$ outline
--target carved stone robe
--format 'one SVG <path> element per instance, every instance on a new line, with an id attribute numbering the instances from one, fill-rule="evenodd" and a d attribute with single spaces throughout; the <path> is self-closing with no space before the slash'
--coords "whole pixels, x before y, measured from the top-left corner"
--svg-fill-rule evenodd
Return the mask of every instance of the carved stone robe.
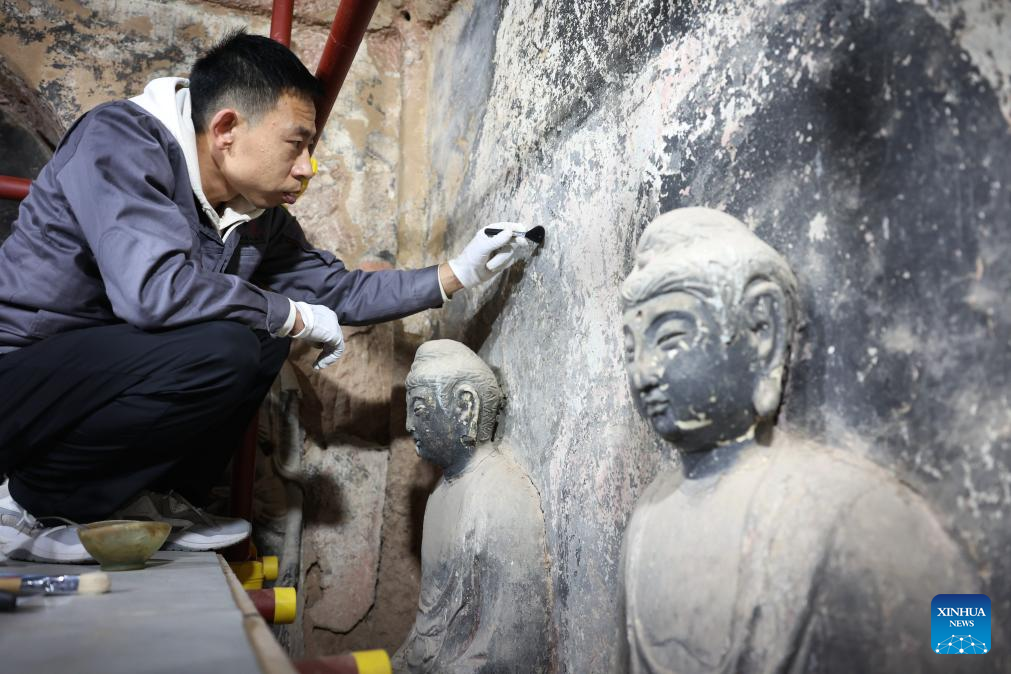
<path id="1" fill-rule="evenodd" d="M 427 502 L 422 541 L 422 579 L 418 611 L 412 631 L 394 660 L 396 670 L 418 673 L 521 672 L 548 672 L 551 660 L 550 575 L 540 497 L 527 475 L 508 457 L 489 445 L 479 449 L 464 471 L 450 480 L 442 479 Z"/>
<path id="2" fill-rule="evenodd" d="M 720 448 L 696 478 L 672 471 L 658 477 L 643 494 L 626 529 L 623 550 L 625 613 L 631 673 L 680 674 L 793 672 L 820 673 L 954 671 L 955 661 L 934 654 L 930 640 L 930 603 L 935 594 L 977 592 L 976 581 L 963 556 L 917 495 L 872 464 L 830 449 L 787 439 L 768 448 L 752 444 L 741 451 Z"/>

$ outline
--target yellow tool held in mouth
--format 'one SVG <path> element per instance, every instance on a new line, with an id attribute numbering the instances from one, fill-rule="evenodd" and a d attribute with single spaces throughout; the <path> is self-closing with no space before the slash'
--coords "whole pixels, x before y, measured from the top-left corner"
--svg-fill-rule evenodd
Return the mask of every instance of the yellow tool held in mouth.
<path id="1" fill-rule="evenodd" d="M 318 163 L 315 157 L 310 157 L 310 161 L 312 169 L 312 176 L 301 179 L 301 186 L 295 197 L 296 202 L 306 190 L 312 177 L 314 177 L 318 172 Z M 288 204 L 282 204 L 283 208 L 288 208 Z"/>
<path id="2" fill-rule="evenodd" d="M 301 181 L 301 188 L 297 194 L 297 198 L 300 198 L 302 194 L 306 191 L 311 177 L 309 178 L 303 178 Z M 310 157 L 310 159 L 312 170 L 312 178 L 318 173 L 318 163 L 315 157 Z"/>

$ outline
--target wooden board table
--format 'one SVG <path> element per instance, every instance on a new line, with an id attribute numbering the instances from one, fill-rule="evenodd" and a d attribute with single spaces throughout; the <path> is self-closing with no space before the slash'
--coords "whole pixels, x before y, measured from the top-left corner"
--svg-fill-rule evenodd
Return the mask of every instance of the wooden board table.
<path id="1" fill-rule="evenodd" d="M 295 670 L 224 561 L 214 552 L 196 553 L 158 551 L 145 570 L 110 573 L 111 591 L 105 595 L 21 598 L 16 612 L 0 613 L 0 674 L 140 674 L 177 673 L 181 672 L 225 674 L 293 674 Z M 99 570 L 96 565 L 53 565 L 8 561 L 0 564 L 0 573 L 83 573 Z"/>

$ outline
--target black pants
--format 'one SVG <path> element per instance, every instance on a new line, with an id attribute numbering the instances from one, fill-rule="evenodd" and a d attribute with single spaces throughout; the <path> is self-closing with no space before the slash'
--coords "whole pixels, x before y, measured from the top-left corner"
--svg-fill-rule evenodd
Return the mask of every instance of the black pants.
<path id="1" fill-rule="evenodd" d="M 242 432 L 260 404 L 288 354 L 290 339 L 275 339 L 234 322 L 216 321 L 155 333 L 144 332 L 125 324 L 71 331 L 0 356 L 0 472 L 8 475 L 12 497 L 36 517 L 61 516 L 81 523 L 106 518 L 143 489 L 174 490 L 200 504 L 240 443 Z"/>

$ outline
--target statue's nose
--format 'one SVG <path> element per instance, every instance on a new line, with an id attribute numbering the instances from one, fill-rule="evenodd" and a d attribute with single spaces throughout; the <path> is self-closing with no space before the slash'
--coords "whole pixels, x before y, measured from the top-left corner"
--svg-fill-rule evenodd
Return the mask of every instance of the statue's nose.
<path id="1" fill-rule="evenodd" d="M 659 380 L 651 364 L 643 361 L 638 361 L 631 366 L 632 380 L 635 389 L 641 394 L 645 394 L 659 385 Z"/>

